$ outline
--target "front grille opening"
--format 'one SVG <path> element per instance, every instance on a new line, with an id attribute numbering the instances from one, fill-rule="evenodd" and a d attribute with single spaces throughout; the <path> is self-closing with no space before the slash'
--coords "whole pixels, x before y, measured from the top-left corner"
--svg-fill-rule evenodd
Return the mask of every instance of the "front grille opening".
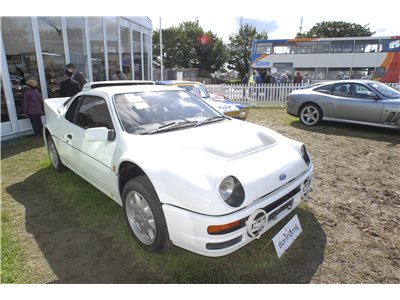
<path id="1" fill-rule="evenodd" d="M 301 187 L 300 185 L 298 186 L 290 192 L 274 202 L 263 208 L 266 212 L 267 213 L 268 213 L 275 209 L 291 198 L 295 196 L 297 193 L 301 191 Z"/>

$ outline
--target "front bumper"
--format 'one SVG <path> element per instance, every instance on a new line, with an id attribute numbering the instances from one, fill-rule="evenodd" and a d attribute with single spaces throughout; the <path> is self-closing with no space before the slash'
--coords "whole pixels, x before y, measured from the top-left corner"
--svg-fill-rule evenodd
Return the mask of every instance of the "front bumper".
<path id="1" fill-rule="evenodd" d="M 204 256 L 217 257 L 229 254 L 239 249 L 262 235 L 296 208 L 304 198 L 303 184 L 307 179 L 310 184 L 306 194 L 311 190 L 311 186 L 313 179 L 313 166 L 308 170 L 293 180 L 278 189 L 255 201 L 250 205 L 240 210 L 230 214 L 221 216 L 214 216 L 204 215 L 189 211 L 167 204 L 163 205 L 163 208 L 167 223 L 170 239 L 174 245 Z M 228 224 L 240 220 L 244 225 L 234 231 L 225 234 L 211 235 L 207 233 L 207 228 L 212 225 Z M 260 231 L 255 235 L 251 228 L 252 225 L 249 219 L 253 220 L 256 213 L 262 211 L 267 221 Z"/>

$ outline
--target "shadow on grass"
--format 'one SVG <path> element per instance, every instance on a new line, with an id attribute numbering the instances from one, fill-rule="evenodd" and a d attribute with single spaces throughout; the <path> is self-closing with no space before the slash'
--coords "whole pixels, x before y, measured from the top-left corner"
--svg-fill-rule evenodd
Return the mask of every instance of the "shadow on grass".
<path id="1" fill-rule="evenodd" d="M 299 208 L 258 240 L 251 243 L 233 254 L 219 258 L 212 258 L 200 256 L 176 247 L 167 250 L 160 254 L 148 253 L 142 250 L 130 236 L 120 206 L 91 186 L 78 176 L 69 171 L 56 176 L 52 168 L 48 167 L 38 171 L 22 182 L 11 185 L 6 190 L 13 198 L 25 207 L 26 230 L 33 235 L 49 265 L 58 278 L 57 283 L 309 283 L 323 261 L 327 239 L 322 227 L 311 212 L 304 208 Z M 294 214 L 298 215 L 304 231 L 285 254 L 279 260 L 270 240 Z"/>
<path id="2" fill-rule="evenodd" d="M 17 155 L 23 152 L 29 151 L 33 149 L 42 147 L 44 146 L 44 142 L 42 137 L 38 138 L 39 137 L 21 137 L 10 140 L 4 141 L 1 142 L 1 159 L 4 159 L 12 156 Z"/>
<path id="3" fill-rule="evenodd" d="M 306 126 L 298 120 L 290 122 L 290 125 L 295 128 L 311 132 L 315 132 L 329 135 L 344 136 L 373 140 L 389 143 L 393 146 L 400 145 L 400 130 L 396 129 L 384 128 L 369 126 L 365 125 L 344 123 L 336 122 L 321 122 L 321 124 L 314 126 Z"/>

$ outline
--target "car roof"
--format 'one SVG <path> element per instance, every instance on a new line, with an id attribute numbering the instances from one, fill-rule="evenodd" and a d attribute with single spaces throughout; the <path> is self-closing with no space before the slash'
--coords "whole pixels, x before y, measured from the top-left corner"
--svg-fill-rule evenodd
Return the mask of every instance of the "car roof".
<path id="1" fill-rule="evenodd" d="M 115 86 L 144 85 L 153 85 L 156 83 L 153 81 L 147 80 L 117 80 L 113 81 L 103 81 L 89 82 L 83 85 L 82 91 L 86 91 L 97 88 L 111 86 Z"/>
<path id="2" fill-rule="evenodd" d="M 171 86 L 153 85 L 123 85 L 121 86 L 108 86 L 98 87 L 98 88 L 86 91 L 87 92 L 93 91 L 96 92 L 100 92 L 105 93 L 111 95 L 127 93 L 148 92 L 169 91 L 177 90 L 181 91 L 185 91 L 184 90 L 178 87 Z"/>
<path id="3" fill-rule="evenodd" d="M 381 82 L 373 80 L 363 79 L 344 79 L 342 80 L 337 80 L 321 82 L 319 86 L 323 84 L 323 85 L 330 84 L 347 83 L 360 83 L 364 84 L 371 83 L 381 83 Z M 316 87 L 312 85 L 311 84 L 310 88 Z"/>
<path id="4" fill-rule="evenodd" d="M 165 81 L 156 81 L 155 84 L 160 85 L 185 85 L 202 84 L 201 82 L 192 81 L 188 81 L 172 80 L 169 80 Z"/>

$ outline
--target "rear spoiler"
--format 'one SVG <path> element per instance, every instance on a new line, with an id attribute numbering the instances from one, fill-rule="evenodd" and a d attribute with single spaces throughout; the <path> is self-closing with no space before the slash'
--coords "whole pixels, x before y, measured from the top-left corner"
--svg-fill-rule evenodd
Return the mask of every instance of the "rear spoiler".
<path id="1" fill-rule="evenodd" d="M 143 85 L 155 85 L 154 81 L 134 80 L 124 80 L 122 81 L 109 81 L 91 82 L 87 83 L 83 86 L 82 91 L 86 91 L 91 90 L 97 88 L 115 86 L 122 86 Z"/>

